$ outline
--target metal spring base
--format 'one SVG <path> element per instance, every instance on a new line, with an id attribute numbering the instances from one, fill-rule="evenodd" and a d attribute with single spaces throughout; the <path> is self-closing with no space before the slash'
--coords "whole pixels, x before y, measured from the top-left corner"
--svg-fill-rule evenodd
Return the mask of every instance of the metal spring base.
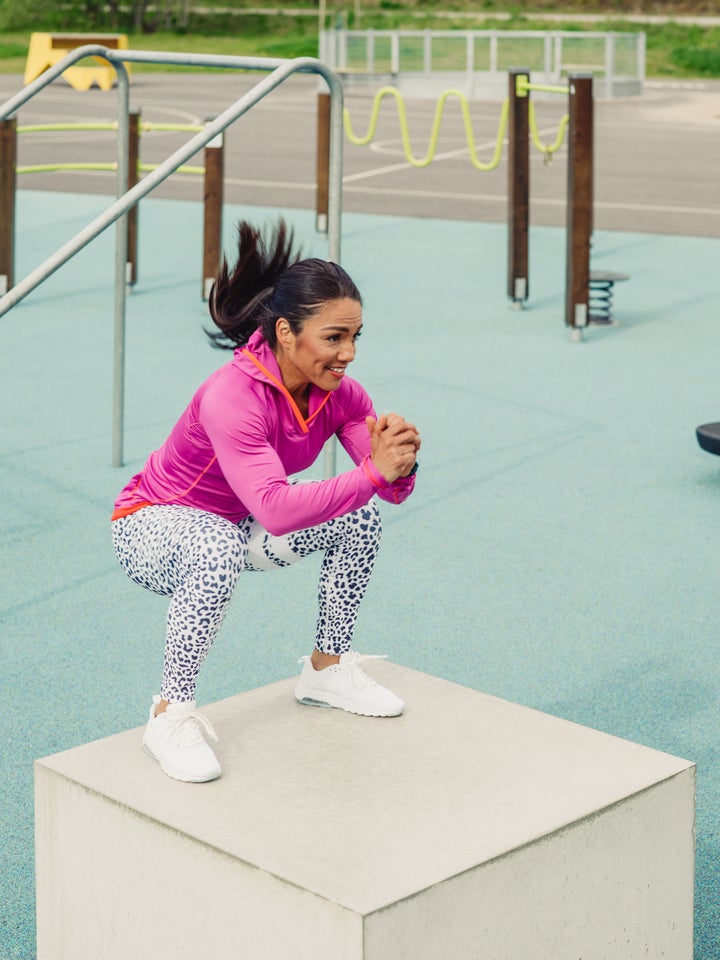
<path id="1" fill-rule="evenodd" d="M 614 283 L 628 280 L 630 275 L 607 271 L 591 271 L 589 283 L 589 312 L 588 323 L 608 325 L 612 323 L 612 300 Z"/>

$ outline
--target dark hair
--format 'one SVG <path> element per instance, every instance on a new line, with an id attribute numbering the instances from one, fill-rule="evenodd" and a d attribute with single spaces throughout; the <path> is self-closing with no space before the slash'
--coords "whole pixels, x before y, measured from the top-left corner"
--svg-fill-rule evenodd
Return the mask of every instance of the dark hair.
<path id="1" fill-rule="evenodd" d="M 343 298 L 362 303 L 361 294 L 345 270 L 337 264 L 317 258 L 301 259 L 300 250 L 294 250 L 294 235 L 281 218 L 267 237 L 245 220 L 238 223 L 238 257 L 231 271 L 225 257 L 209 296 L 209 311 L 218 331 L 206 331 L 213 345 L 221 348 L 232 349 L 245 343 L 256 329 L 260 328 L 265 339 L 273 349 L 276 344 L 276 320 L 285 317 L 295 335 L 301 331 L 304 321 L 326 303 Z"/>

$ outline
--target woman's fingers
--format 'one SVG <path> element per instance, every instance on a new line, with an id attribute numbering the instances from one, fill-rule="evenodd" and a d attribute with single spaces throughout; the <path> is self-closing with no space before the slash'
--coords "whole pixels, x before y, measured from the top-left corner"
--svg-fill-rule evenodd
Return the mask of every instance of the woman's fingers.
<path id="1" fill-rule="evenodd" d="M 377 418 L 367 417 L 366 421 L 371 441 L 371 455 L 374 463 L 389 482 L 409 472 L 414 464 L 421 442 L 418 430 L 414 425 L 406 421 L 401 415 L 390 413 Z"/>

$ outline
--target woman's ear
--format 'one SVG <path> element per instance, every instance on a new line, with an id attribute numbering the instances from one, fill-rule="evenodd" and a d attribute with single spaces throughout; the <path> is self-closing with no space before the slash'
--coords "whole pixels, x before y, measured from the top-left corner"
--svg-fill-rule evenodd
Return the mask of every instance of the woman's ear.
<path id="1" fill-rule="evenodd" d="M 287 345 L 292 340 L 292 331 L 290 325 L 286 319 L 280 316 L 276 322 L 276 334 L 277 338 L 283 345 Z"/>

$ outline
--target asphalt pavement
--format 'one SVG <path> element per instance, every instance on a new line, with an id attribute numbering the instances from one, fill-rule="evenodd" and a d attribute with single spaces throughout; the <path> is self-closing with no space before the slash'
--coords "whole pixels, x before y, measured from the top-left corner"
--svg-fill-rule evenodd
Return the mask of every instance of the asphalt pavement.
<path id="1" fill-rule="evenodd" d="M 599 229 L 720 237 L 720 178 L 716 175 L 720 148 L 720 81 L 677 83 L 648 81 L 643 96 L 595 100 L 595 225 Z M 345 140 L 343 206 L 346 211 L 499 223 L 506 219 L 507 172 L 504 159 L 492 173 L 479 172 L 472 166 L 458 104 L 450 100 L 442 125 L 437 157 L 426 169 L 415 169 L 405 160 L 395 104 L 388 99 L 382 106 L 375 140 L 367 147 L 355 147 Z M 314 208 L 317 92 L 322 82 L 313 77 L 295 76 L 257 105 L 227 132 L 224 194 L 230 203 L 310 209 Z M 230 105 L 258 80 L 256 73 L 134 73 L 130 103 L 141 111 L 144 120 L 162 123 L 200 123 Z M 79 93 L 60 79 L 18 112 L 19 124 L 116 119 L 116 94 L 95 89 Z M 59 162 L 109 162 L 115 158 L 115 135 L 111 132 L 63 132 L 22 134 L 19 149 L 19 165 Z M 566 154 L 564 146 L 547 165 L 539 151 L 533 151 L 531 170 L 532 224 L 546 226 L 563 225 L 565 214 Z M 114 174 L 84 171 L 25 174 L 19 178 L 19 189 L 114 193 Z M 474 138 L 479 157 L 488 161 L 494 148 L 501 103 L 484 101 L 471 103 Z M 414 155 L 425 155 L 436 104 L 435 100 L 413 100 L 406 104 Z M 142 136 L 141 161 L 158 164 L 190 135 L 153 131 Z M 560 97 L 536 102 L 541 138 L 551 143 L 567 101 Z M 155 196 L 197 200 L 203 193 L 199 177 L 179 174 L 156 191 Z M 366 132 L 373 89 L 347 93 L 346 102 L 356 134 Z M 4 101 L 21 87 L 21 77 L 0 77 L 0 101 Z"/>

